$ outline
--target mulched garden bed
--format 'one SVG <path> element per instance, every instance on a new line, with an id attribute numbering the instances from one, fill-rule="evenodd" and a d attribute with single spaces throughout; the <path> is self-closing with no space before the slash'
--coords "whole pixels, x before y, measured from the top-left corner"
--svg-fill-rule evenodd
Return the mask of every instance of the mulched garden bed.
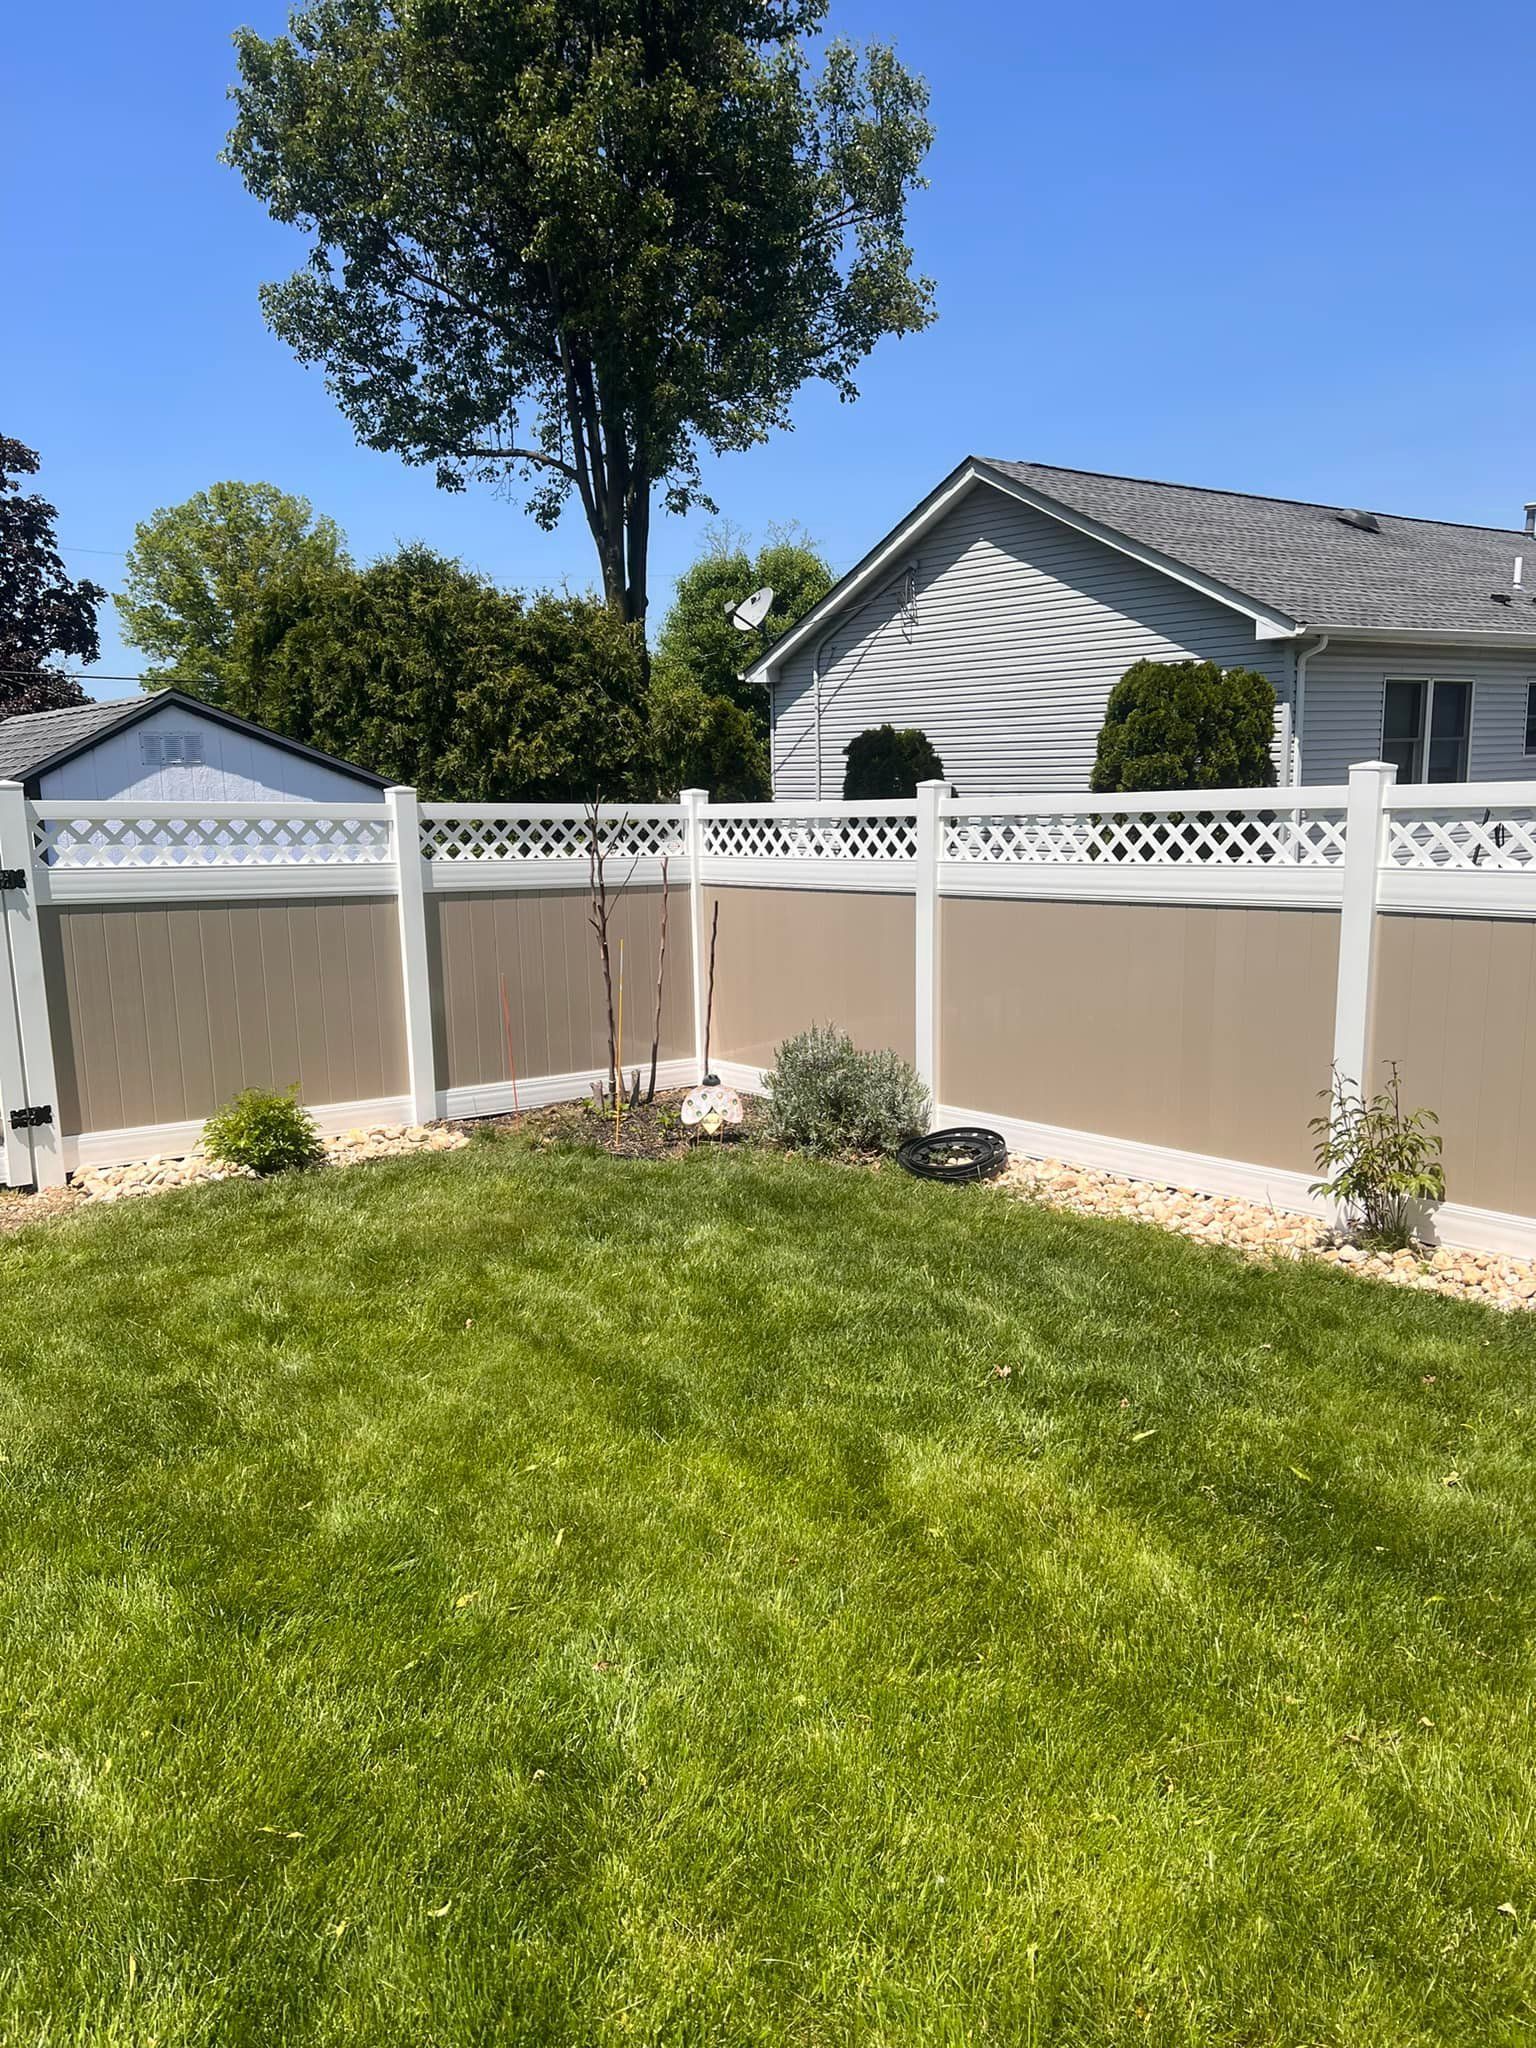
<path id="1" fill-rule="evenodd" d="M 743 1097 L 744 1123 L 711 1137 L 682 1125 L 680 1113 L 686 1090 L 658 1091 L 655 1101 L 624 1112 L 616 1127 L 612 1106 L 601 1112 L 590 1099 L 564 1102 L 543 1107 L 460 1122 L 451 1127 L 488 1141 L 503 1133 L 516 1133 L 541 1148 L 578 1144 L 622 1157 L 655 1160 L 677 1158 L 701 1146 L 757 1144 L 763 1142 L 763 1105 L 754 1097 Z"/>

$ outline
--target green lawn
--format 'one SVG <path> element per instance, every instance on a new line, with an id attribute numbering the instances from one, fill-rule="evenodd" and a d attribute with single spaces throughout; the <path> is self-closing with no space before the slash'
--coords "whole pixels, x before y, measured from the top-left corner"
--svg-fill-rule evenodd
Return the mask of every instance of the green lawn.
<path id="1" fill-rule="evenodd" d="M 1536 2037 L 1536 1728 L 1532 1716 L 1536 1509 L 1531 1323 L 1310 1268 L 1264 1270 L 1150 1230 L 742 1150 L 654 1166 L 501 1142 L 454 1156 L 125 1203 L 0 1244 L 0 2043 L 10 2044 L 956 2044 L 1508 2044 Z"/>

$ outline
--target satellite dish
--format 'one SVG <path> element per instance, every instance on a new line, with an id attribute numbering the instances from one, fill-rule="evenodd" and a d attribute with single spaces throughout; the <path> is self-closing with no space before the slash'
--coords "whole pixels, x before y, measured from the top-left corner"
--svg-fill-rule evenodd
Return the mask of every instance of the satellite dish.
<path id="1" fill-rule="evenodd" d="M 762 625 L 773 603 L 775 593 L 771 587 L 763 587 L 750 595 L 739 603 L 727 606 L 727 613 L 733 625 L 741 632 L 748 633 L 756 630 Z"/>

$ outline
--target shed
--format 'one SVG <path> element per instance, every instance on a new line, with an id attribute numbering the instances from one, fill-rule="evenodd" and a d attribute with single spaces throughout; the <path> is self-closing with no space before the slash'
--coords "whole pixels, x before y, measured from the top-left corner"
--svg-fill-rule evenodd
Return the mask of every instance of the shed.
<path id="1" fill-rule="evenodd" d="M 0 720 L 0 777 L 21 782 L 33 800 L 260 803 L 269 800 L 329 802 L 368 801 L 381 796 L 388 780 L 370 770 L 336 758 L 174 689 L 164 689 L 130 700 L 88 703 Z"/>

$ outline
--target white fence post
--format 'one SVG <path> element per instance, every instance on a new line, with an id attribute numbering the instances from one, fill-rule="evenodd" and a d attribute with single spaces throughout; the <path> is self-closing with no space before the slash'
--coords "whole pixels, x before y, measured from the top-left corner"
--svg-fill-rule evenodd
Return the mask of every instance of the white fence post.
<path id="1" fill-rule="evenodd" d="M 1349 775 L 1332 1067 L 1339 1083 L 1368 1094 L 1372 990 L 1378 900 L 1386 827 L 1386 797 L 1396 778 L 1396 766 L 1381 761 L 1351 765 Z"/>
<path id="2" fill-rule="evenodd" d="M 412 1119 L 418 1124 L 432 1121 L 438 1115 L 432 1015 L 432 998 L 422 868 L 419 801 L 414 787 L 393 785 L 384 792 L 390 821 L 392 847 L 397 870 L 397 897 L 406 1039 L 408 1088 Z"/>
<path id="3" fill-rule="evenodd" d="M 0 868 L 21 872 L 22 887 L 5 892 L 3 918 L 14 1001 L 24 1100 L 4 1102 L 7 1162 L 12 1159 L 12 1111 L 47 1111 L 49 1120 L 30 1126 L 30 1177 L 39 1188 L 63 1186 L 66 1181 L 54 1056 L 46 994 L 28 806 L 21 783 L 0 780 Z"/>
<path id="4" fill-rule="evenodd" d="M 926 780 L 917 785 L 915 892 L 915 1066 L 937 1109 L 940 1098 L 940 1036 L 939 1015 L 940 981 L 939 863 L 942 843 L 942 823 L 939 811 L 940 801 L 950 795 L 950 786 L 945 780 Z"/>
<path id="5" fill-rule="evenodd" d="M 685 813 L 686 847 L 689 866 L 690 918 L 696 1079 L 702 1079 L 705 1071 L 705 1018 L 707 962 L 704 957 L 704 912 L 702 874 L 703 850 L 703 812 L 709 801 L 709 791 L 691 788 L 679 791 L 679 799 Z"/>

